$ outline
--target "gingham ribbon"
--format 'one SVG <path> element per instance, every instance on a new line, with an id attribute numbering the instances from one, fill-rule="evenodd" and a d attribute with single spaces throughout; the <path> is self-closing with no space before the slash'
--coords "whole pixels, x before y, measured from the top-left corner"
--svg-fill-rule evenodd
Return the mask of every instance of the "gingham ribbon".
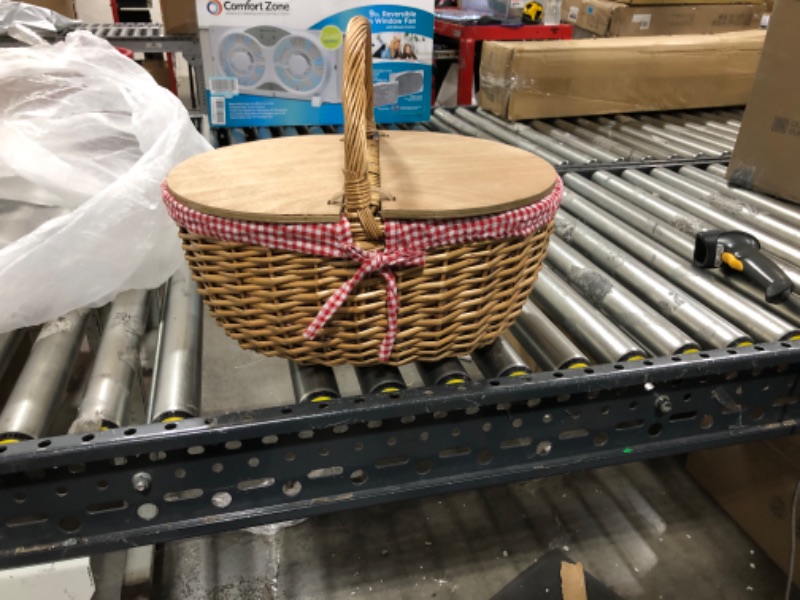
<path id="1" fill-rule="evenodd" d="M 306 339 L 313 339 L 337 311 L 364 277 L 375 272 L 379 272 L 386 282 L 387 330 L 379 351 L 379 360 L 388 361 L 396 338 L 399 307 L 397 286 L 392 267 L 422 266 L 428 249 L 480 240 L 525 237 L 540 229 L 552 220 L 559 206 L 563 190 L 562 181 L 558 179 L 551 194 L 529 206 L 487 216 L 444 220 L 384 220 L 385 249 L 366 252 L 354 244 L 349 222 L 343 214 L 338 223 L 313 223 L 299 224 L 265 223 L 224 218 L 206 214 L 181 204 L 168 191 L 166 183 L 162 184 L 162 196 L 168 212 L 175 222 L 192 233 L 221 240 L 262 246 L 320 256 L 352 259 L 360 264 L 355 274 L 331 295 L 304 332 Z"/>

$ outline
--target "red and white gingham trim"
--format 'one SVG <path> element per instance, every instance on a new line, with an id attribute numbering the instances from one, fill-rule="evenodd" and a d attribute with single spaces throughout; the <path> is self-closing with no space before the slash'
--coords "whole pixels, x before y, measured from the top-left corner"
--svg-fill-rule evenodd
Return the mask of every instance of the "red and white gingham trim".
<path id="1" fill-rule="evenodd" d="M 311 223 L 299 224 L 267 223 L 230 219 L 209 215 L 183 205 L 172 196 L 167 188 L 166 183 L 162 184 L 162 197 L 168 212 L 175 222 L 192 233 L 225 241 L 244 243 L 320 256 L 351 259 L 360 264 L 355 274 L 332 294 L 304 332 L 306 339 L 313 339 L 340 307 L 362 279 L 370 273 L 379 272 L 386 282 L 387 312 L 387 331 L 380 348 L 379 359 L 385 361 L 389 360 L 396 335 L 399 307 L 396 281 L 391 267 L 422 266 L 428 249 L 480 240 L 525 237 L 535 232 L 552 220 L 560 204 L 563 188 L 560 177 L 548 196 L 530 205 L 501 213 L 486 216 L 444 220 L 384 220 L 385 250 L 364 251 L 354 244 L 348 220 L 343 215 L 338 223 Z"/>

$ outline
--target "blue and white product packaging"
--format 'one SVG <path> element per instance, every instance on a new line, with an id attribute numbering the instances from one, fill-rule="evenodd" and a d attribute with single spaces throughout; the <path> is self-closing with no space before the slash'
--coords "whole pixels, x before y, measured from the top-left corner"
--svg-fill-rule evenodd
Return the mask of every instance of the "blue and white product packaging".
<path id="1" fill-rule="evenodd" d="M 425 121 L 430 117 L 433 40 L 433 0 L 405 0 L 396 4 L 371 4 L 357 0 L 196 0 L 211 127 L 257 127 L 293 125 L 336 125 L 342 123 L 342 76 L 345 33 L 349 19 L 361 14 L 371 21 L 374 83 L 375 115 L 378 123 L 401 123 Z"/>

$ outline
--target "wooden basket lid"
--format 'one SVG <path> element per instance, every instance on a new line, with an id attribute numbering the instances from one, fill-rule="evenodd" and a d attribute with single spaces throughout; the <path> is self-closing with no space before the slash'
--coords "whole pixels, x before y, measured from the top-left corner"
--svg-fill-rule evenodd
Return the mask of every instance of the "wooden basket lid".
<path id="1" fill-rule="evenodd" d="M 382 132 L 380 144 L 381 188 L 386 197 L 381 208 L 382 217 L 390 219 L 445 219 L 492 214 L 531 204 L 550 193 L 557 178 L 554 168 L 544 160 L 528 152 L 501 143 L 447 134 L 406 131 Z M 335 222 L 340 218 L 343 183 L 343 142 L 339 135 L 308 135 L 267 140 L 226 147 L 190 158 L 173 169 L 167 177 L 167 188 L 179 202 L 204 213 L 227 218 L 264 222 Z"/>

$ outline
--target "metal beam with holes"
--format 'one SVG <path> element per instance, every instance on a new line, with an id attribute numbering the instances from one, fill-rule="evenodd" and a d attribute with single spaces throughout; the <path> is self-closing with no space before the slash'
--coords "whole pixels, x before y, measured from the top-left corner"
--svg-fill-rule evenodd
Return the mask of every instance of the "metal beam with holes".
<path id="1" fill-rule="evenodd" d="M 685 452 L 692 450 L 796 433 L 800 409 L 800 342 L 786 342 L 575 370 L 552 371 L 528 376 L 434 388 L 414 388 L 399 392 L 403 401 L 379 394 L 202 419 L 21 442 L 4 447 L 0 457 L 0 568 L 90 554 L 341 510 Z"/>

